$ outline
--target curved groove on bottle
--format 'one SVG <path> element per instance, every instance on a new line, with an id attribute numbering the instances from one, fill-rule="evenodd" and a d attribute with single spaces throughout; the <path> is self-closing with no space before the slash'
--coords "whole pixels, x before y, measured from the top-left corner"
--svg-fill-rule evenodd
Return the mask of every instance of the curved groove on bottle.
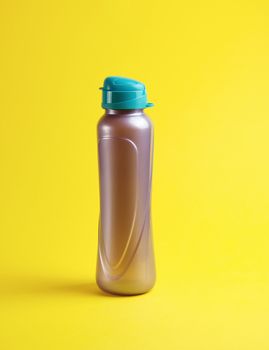
<path id="1" fill-rule="evenodd" d="M 99 248 L 99 255 L 101 264 L 104 272 L 107 277 L 112 280 L 116 280 L 122 277 L 128 269 L 137 251 L 140 244 L 145 226 L 146 220 L 146 215 L 145 218 L 138 241 L 133 251 L 124 267 L 124 269 L 116 274 L 114 274 L 114 275 L 109 272 L 102 258 L 102 254 L 100 250 Z"/>
<path id="2" fill-rule="evenodd" d="M 104 244 L 102 229 L 101 220 L 100 221 L 100 227 L 101 231 L 100 238 L 100 243 L 99 248 L 100 254 L 100 261 L 102 262 L 102 266 L 104 267 L 106 266 L 105 270 L 110 270 L 110 274 L 112 274 L 118 270 L 121 266 L 127 254 L 133 234 L 137 215 L 137 210 L 138 200 L 137 196 L 138 182 L 138 176 L 139 172 L 138 163 L 138 152 L 137 147 L 133 141 L 127 138 L 113 137 L 103 137 L 99 139 L 99 143 L 103 140 L 111 140 L 115 139 L 130 143 L 128 144 L 131 144 L 135 151 L 136 159 L 136 180 L 135 201 L 135 205 L 133 217 L 129 235 L 124 249 L 117 263 L 113 265 L 109 262 Z"/>
<path id="3" fill-rule="evenodd" d="M 126 245 L 120 258 L 117 264 L 112 265 L 109 263 L 104 245 L 104 243 L 101 219 L 101 214 L 99 221 L 99 247 L 98 252 L 101 265 L 104 273 L 109 279 L 116 280 L 122 277 L 127 270 L 131 263 L 137 251 L 141 241 L 147 220 L 147 219 L 150 214 L 150 202 L 151 194 L 152 172 L 152 152 L 153 146 L 151 141 L 150 158 L 150 165 L 148 183 L 148 189 L 146 198 L 144 220 L 140 231 L 138 237 L 137 241 L 132 252 L 127 253 L 130 247 L 130 244 L 134 229 L 137 212 L 137 194 L 136 197 L 136 207 L 134 218 L 132 223 L 131 232 L 128 238 Z M 131 140 L 123 138 L 117 138 L 129 142 L 137 149 L 136 145 Z M 139 170 L 137 166 L 137 180 L 136 182 L 138 186 L 138 178 Z M 111 137 L 104 137 L 99 140 L 99 142 L 103 139 L 111 139 Z M 124 260 L 127 260 L 124 265 Z"/>

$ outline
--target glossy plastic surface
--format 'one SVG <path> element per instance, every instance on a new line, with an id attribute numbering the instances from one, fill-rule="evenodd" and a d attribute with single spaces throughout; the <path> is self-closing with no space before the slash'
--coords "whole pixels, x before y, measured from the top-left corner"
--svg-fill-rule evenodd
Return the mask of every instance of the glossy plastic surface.
<path id="1" fill-rule="evenodd" d="M 153 106 L 153 104 L 148 102 L 147 97 L 146 89 L 144 84 L 138 81 L 133 79 L 115 76 L 109 76 L 104 81 L 103 87 L 99 88 L 102 90 L 102 107 L 106 109 L 122 110 L 129 109 L 141 109 Z"/>
<path id="2" fill-rule="evenodd" d="M 153 128 L 150 120 L 141 110 L 108 110 L 98 123 L 98 143 L 100 190 L 100 213 L 98 247 L 97 276 L 97 282 L 100 288 L 110 293 L 130 295 L 145 293 L 153 287 L 155 280 L 155 267 L 152 238 L 151 217 L 151 190 L 153 147 Z"/>

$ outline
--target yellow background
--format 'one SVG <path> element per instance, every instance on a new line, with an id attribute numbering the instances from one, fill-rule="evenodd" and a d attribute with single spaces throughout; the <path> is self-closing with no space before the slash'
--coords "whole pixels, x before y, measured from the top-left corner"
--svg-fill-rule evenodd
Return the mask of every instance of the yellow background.
<path id="1" fill-rule="evenodd" d="M 58 349 L 95 350 L 103 349 L 269 350 L 269 162 L 269 6 L 267 1 L 197 1 L 122 0 L 28 1 L 0 0 L 1 53 L 0 58 L 0 282 L 0 350 Z M 147 110 L 155 125 L 155 151 L 153 183 L 153 226 L 158 277 L 156 286 L 151 293 L 136 297 L 110 297 L 99 292 L 94 282 L 97 245 L 97 227 L 99 207 L 96 139 L 96 124 L 103 112 L 100 107 L 101 94 L 98 88 L 107 75 L 119 75 L 135 78 L 145 83 L 154 108 Z"/>

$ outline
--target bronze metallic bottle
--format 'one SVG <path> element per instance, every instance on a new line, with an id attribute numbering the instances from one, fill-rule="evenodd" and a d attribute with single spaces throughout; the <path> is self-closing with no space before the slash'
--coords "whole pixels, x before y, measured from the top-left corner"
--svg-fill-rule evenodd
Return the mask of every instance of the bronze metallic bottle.
<path id="1" fill-rule="evenodd" d="M 151 192 L 153 145 L 153 129 L 151 121 L 144 113 L 144 108 L 151 106 L 147 101 L 145 86 L 138 81 L 119 77 L 109 77 L 104 81 L 103 92 L 103 101 L 102 105 L 105 109 L 105 113 L 98 123 L 98 147 L 100 190 L 100 212 L 98 246 L 97 273 L 96 277 L 98 286 L 103 290 L 114 294 L 129 295 L 141 294 L 150 290 L 155 282 L 155 266 L 153 248 L 151 222 Z"/>

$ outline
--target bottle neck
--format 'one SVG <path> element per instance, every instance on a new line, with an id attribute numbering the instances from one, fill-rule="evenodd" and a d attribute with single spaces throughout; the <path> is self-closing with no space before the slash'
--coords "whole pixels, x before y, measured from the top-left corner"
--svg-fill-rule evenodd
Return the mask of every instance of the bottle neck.
<path id="1" fill-rule="evenodd" d="M 142 109 L 126 109 L 118 110 L 110 109 L 106 109 L 105 112 L 106 115 L 131 115 L 144 114 L 144 110 Z"/>

